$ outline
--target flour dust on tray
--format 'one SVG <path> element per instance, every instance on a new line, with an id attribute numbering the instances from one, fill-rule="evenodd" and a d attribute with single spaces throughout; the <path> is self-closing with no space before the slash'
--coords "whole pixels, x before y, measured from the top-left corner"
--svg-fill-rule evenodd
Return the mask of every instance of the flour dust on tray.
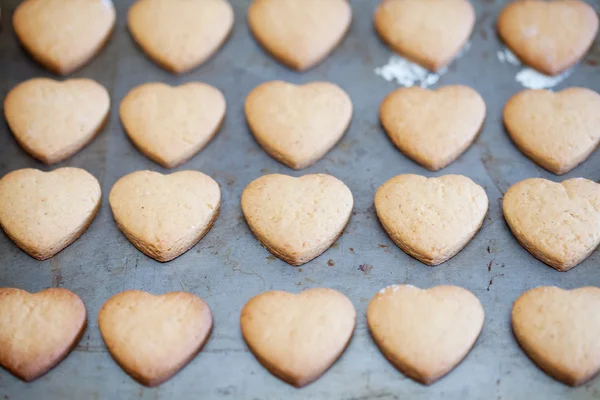
<path id="1" fill-rule="evenodd" d="M 528 67 L 524 67 L 515 76 L 515 80 L 521 84 L 524 87 L 531 89 L 550 89 L 559 84 L 570 76 L 573 70 L 572 68 L 567 70 L 560 74 L 555 76 L 548 76 Z M 497 52 L 498 60 L 502 63 L 507 63 L 516 66 L 521 66 L 522 64 L 515 54 L 511 52 L 507 47 Z"/>

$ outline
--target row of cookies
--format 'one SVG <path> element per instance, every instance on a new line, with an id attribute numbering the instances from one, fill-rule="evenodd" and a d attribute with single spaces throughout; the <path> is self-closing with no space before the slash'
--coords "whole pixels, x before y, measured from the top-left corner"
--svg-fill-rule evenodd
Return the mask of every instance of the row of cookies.
<path id="1" fill-rule="evenodd" d="M 182 73 L 197 67 L 211 57 L 224 44 L 231 32 L 234 21 L 234 12 L 227 0 L 188 1 L 184 0 L 137 0 L 128 11 L 128 28 L 133 38 L 152 60 L 172 73 Z M 59 74 L 68 74 L 85 64 L 107 43 L 114 27 L 117 15 L 111 0 L 26 0 L 14 11 L 13 24 L 18 38 L 31 55 L 50 70 Z M 570 67 L 582 58 L 591 46 L 598 29 L 598 17 L 594 9 L 582 0 L 528 0 L 509 3 L 499 15 L 497 25 L 499 35 L 520 59 L 545 74 L 556 75 Z M 267 51 L 284 64 L 299 71 L 311 68 L 327 57 L 341 41 L 350 28 L 353 10 L 347 0 L 253 0 L 247 11 L 248 24 L 255 37 Z M 374 26 L 379 35 L 393 50 L 433 71 L 446 67 L 456 56 L 470 38 L 475 22 L 475 12 L 469 0 L 382 0 L 374 13 Z"/>
<path id="2" fill-rule="evenodd" d="M 462 287 L 443 285 L 424 290 L 410 285 L 393 285 L 379 291 L 369 303 L 366 314 L 369 330 L 379 349 L 396 368 L 409 377 L 423 384 L 432 384 L 455 368 L 472 349 L 483 328 L 485 314 L 479 298 Z M 262 365 L 277 377 L 296 387 L 302 387 L 318 379 L 342 354 L 352 338 L 356 323 L 356 311 L 351 301 L 343 294 L 332 289 L 316 288 L 293 294 L 281 291 L 270 291 L 252 297 L 241 310 L 240 328 L 248 347 Z M 108 351 L 125 372 L 144 385 L 156 386 L 169 379 L 195 357 L 208 339 L 214 322 L 210 307 L 196 295 L 184 292 L 174 292 L 157 296 L 141 291 L 131 290 L 112 296 L 101 308 L 98 315 L 98 326 Z M 539 287 L 525 292 L 515 301 L 512 311 L 512 327 L 517 341 L 533 361 L 548 374 L 569 385 L 576 386 L 588 381 L 600 370 L 600 321 L 597 310 L 600 305 L 600 288 L 586 287 L 568 291 L 553 287 Z M 24 381 L 34 380 L 58 364 L 76 346 L 86 329 L 87 313 L 83 301 L 73 292 L 57 287 L 32 294 L 19 289 L 3 288 L 0 293 L 0 365 Z"/>
<path id="3" fill-rule="evenodd" d="M 306 168 L 325 156 L 343 136 L 352 119 L 353 105 L 347 93 L 337 85 L 326 82 L 315 82 L 299 86 L 281 81 L 270 81 L 257 86 L 248 95 L 245 101 L 245 114 L 250 129 L 259 144 L 274 158 L 293 169 Z M 49 165 L 67 159 L 81 149 L 99 133 L 108 118 L 110 107 L 110 95 L 102 85 L 87 79 L 73 79 L 60 82 L 45 78 L 35 78 L 19 84 L 8 93 L 4 102 L 4 111 L 7 122 L 17 141 L 29 154 Z M 194 82 L 175 87 L 160 83 L 147 83 L 132 89 L 120 103 L 120 118 L 127 134 L 141 152 L 165 168 L 175 167 L 185 162 L 205 147 L 216 134 L 223 122 L 226 111 L 226 100 L 221 91 L 207 83 Z M 473 142 L 482 128 L 486 114 L 486 103 L 476 91 L 466 86 L 450 85 L 434 91 L 417 87 L 396 89 L 385 98 L 379 109 L 380 120 L 390 139 L 401 152 L 429 170 L 441 169 L 457 159 Z M 524 90 L 513 96 L 504 107 L 504 122 L 511 138 L 521 151 L 538 164 L 556 174 L 564 174 L 585 160 L 596 148 L 600 140 L 600 94 L 584 88 L 570 88 L 557 93 L 541 90 Z"/>
<path id="4" fill-rule="evenodd" d="M 354 201 L 350 189 L 335 177 L 323 174 L 306 175 L 298 178 L 272 173 L 252 181 L 244 190 L 241 197 L 241 208 L 249 228 L 263 246 L 276 256 L 293 266 L 307 263 L 327 250 L 343 232 L 351 217 Z M 385 231 L 404 252 L 428 265 L 439 265 L 454 256 L 470 242 L 482 225 L 488 210 L 488 198 L 483 188 L 461 174 L 431 178 L 415 175 L 399 175 L 385 182 L 376 192 L 374 202 L 377 215 Z M 149 171 L 138 171 L 122 177 L 112 187 L 109 200 L 115 221 L 130 242 L 143 253 L 161 262 L 171 261 L 193 247 L 210 230 L 219 213 L 221 197 L 219 184 L 207 175 L 196 171 L 183 171 L 167 175 Z M 39 260 L 50 258 L 77 239 L 91 223 L 100 207 L 101 191 L 98 181 L 86 171 L 76 168 L 61 168 L 48 173 L 33 169 L 23 169 L 12 172 L 0 179 L 0 225 L 17 246 Z M 503 200 L 504 216 L 515 237 L 535 257 L 560 271 L 569 270 L 587 258 L 600 243 L 600 184 L 579 177 L 558 183 L 535 177 L 515 184 L 506 193 Z"/>

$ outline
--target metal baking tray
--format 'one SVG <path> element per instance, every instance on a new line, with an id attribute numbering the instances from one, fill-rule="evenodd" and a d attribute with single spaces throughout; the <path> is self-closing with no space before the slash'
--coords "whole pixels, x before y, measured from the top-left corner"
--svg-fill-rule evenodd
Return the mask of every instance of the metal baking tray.
<path id="1" fill-rule="evenodd" d="M 570 388 L 543 374 L 520 349 L 511 332 L 510 312 L 513 301 L 524 291 L 544 284 L 569 288 L 600 284 L 600 250 L 570 272 L 560 273 L 538 261 L 517 243 L 501 215 L 500 200 L 509 186 L 528 177 L 542 177 L 556 181 L 579 176 L 597 181 L 600 177 L 600 151 L 565 177 L 557 177 L 538 167 L 516 149 L 503 129 L 501 109 L 510 96 L 523 88 L 514 78 L 518 68 L 498 61 L 497 52 L 503 48 L 495 32 L 495 20 L 505 1 L 473 0 L 478 18 L 469 49 L 433 87 L 458 83 L 472 86 L 483 96 L 488 106 L 487 120 L 479 137 L 463 156 L 444 170 L 431 173 L 400 154 L 387 138 L 378 120 L 378 108 L 385 95 L 398 86 L 375 75 L 374 69 L 386 64 L 392 53 L 378 38 L 371 23 L 375 0 L 352 0 L 353 20 L 349 34 L 331 56 L 315 68 L 302 74 L 290 71 L 272 59 L 255 42 L 246 25 L 247 0 L 232 0 L 236 21 L 231 38 L 214 58 L 189 74 L 174 76 L 154 65 L 133 42 L 126 28 L 126 12 L 134 0 L 117 0 L 117 27 L 107 47 L 87 66 L 70 76 L 93 78 L 108 88 L 112 97 L 111 119 L 101 134 L 85 149 L 59 166 L 83 167 L 99 179 L 103 192 L 101 211 L 83 237 L 51 259 L 40 263 L 19 250 L 6 236 L 0 233 L 0 285 L 36 292 L 49 287 L 65 287 L 79 294 L 86 304 L 89 319 L 87 331 L 74 351 L 56 368 L 32 383 L 25 383 L 0 369 L 0 399 L 186 399 L 190 398 L 283 399 L 512 399 L 600 399 L 600 378 L 578 388 Z M 174 85 L 199 80 L 222 89 L 228 101 L 227 117 L 221 131 L 202 152 L 176 170 L 195 169 L 213 176 L 222 187 L 222 208 L 214 227 L 199 244 L 171 263 L 160 264 L 137 251 L 116 228 L 108 203 L 108 192 L 117 179 L 130 172 L 145 169 L 167 172 L 140 154 L 126 137 L 118 117 L 118 104 L 130 89 L 145 82 L 160 81 Z M 364 314 L 369 300 L 380 289 L 394 283 L 409 283 L 423 288 L 446 283 L 463 286 L 478 295 L 486 311 L 485 328 L 471 353 L 452 373 L 428 388 L 405 377 L 384 359 L 369 335 Z M 320 379 L 302 390 L 295 389 L 272 376 L 256 361 L 245 345 L 239 329 L 239 312 L 247 300 L 260 292 L 277 289 L 295 292 L 314 287 L 330 287 L 347 294 L 359 311 L 354 338 L 341 359 Z M 202 352 L 173 379 L 155 389 L 144 388 L 129 377 L 114 363 L 103 344 L 97 325 L 98 308 L 111 296 L 129 288 L 156 293 L 183 290 L 198 294 L 210 304 L 214 315 L 214 332 Z M 466 248 L 446 263 L 432 269 L 411 258 L 394 245 L 378 223 L 373 206 L 374 191 L 388 179 L 403 172 L 434 176 L 452 173 L 465 174 L 485 188 L 491 203 L 483 228 Z M 247 184 L 263 174 L 279 172 L 296 176 L 320 171 L 338 177 L 348 185 L 355 196 L 355 209 L 349 224 L 337 243 L 320 257 L 297 269 L 271 256 L 250 233 L 240 210 L 240 194 Z M 242 104 L 249 91 L 262 82 L 277 79 L 299 83 L 320 80 L 334 81 L 348 92 L 355 106 L 351 127 L 339 144 L 321 161 L 304 171 L 294 172 L 270 158 L 254 140 L 246 125 Z M 5 0 L 2 11 L 3 29 L 0 35 L 0 95 L 4 98 L 9 89 L 29 78 L 52 75 L 29 58 L 18 44 L 10 20 L 19 0 Z M 23 153 L 4 122 L 0 126 L 0 176 L 19 168 L 50 169 Z M 590 53 L 556 89 L 579 84 L 600 92 L 600 44 L 596 43 Z M 600 1 L 591 2 L 599 10 Z"/>

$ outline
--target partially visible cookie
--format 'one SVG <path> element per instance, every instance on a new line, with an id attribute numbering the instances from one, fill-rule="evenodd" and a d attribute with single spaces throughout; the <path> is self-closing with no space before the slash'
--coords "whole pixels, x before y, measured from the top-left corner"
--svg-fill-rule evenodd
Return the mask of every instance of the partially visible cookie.
<path id="1" fill-rule="evenodd" d="M 115 219 L 119 228 L 134 246 L 150 257 L 162 262 L 170 261 L 193 247 L 209 231 L 217 217 L 220 206 L 220 189 L 218 183 L 203 173 L 195 171 L 183 171 L 167 175 L 149 171 L 137 171 L 123 177 L 116 182 L 110 192 L 109 201 Z"/>
<path id="2" fill-rule="evenodd" d="M 68 159 L 89 143 L 101 130 L 108 118 L 110 107 L 110 98 L 107 90 L 95 81 L 87 79 L 74 79 L 60 82 L 45 78 L 34 78 L 17 85 L 7 95 L 4 102 L 4 112 L 7 122 L 17 141 L 30 155 L 47 164 L 53 164 Z"/>
<path id="3" fill-rule="evenodd" d="M 113 358 L 130 376 L 142 384 L 151 387 L 156 386 L 168 380 L 194 358 L 208 339 L 212 326 L 212 316 L 210 308 L 204 301 L 194 294 L 182 292 L 174 292 L 156 296 L 142 291 L 130 290 L 118 294 L 110 298 L 102 307 L 98 315 L 98 325 L 104 341 Z"/>
<path id="4" fill-rule="evenodd" d="M 434 90 L 425 89 L 420 87 L 399 88 L 392 92 L 384 99 L 379 112 L 381 122 L 391 140 L 400 151 L 429 170 L 439 170 L 453 162 L 472 144 L 482 127 L 486 114 L 486 104 L 480 95 L 474 90 L 466 86 L 453 85 Z"/>
<path id="5" fill-rule="evenodd" d="M 535 363 L 550 376 L 571 386 L 578 386 L 591 379 L 600 369 L 600 313 L 600 289 L 596 287 L 585 287 L 572 290 L 565 290 L 554 287 L 539 287 L 525 292 L 515 301 L 512 311 L 512 325 L 515 336 L 522 348 Z"/>
<path id="6" fill-rule="evenodd" d="M 50 258 L 79 238 L 92 222 L 100 207 L 101 189 L 96 178 L 84 170 L 77 168 L 62 168 L 49 172 L 44 172 L 34 169 L 22 169 L 11 172 L 0 179 L 0 224 L 8 236 L 23 250 L 36 259 L 43 260 Z"/>
<path id="7" fill-rule="evenodd" d="M 319 288 L 304 291 L 298 295 L 280 291 L 270 291 L 255 296 L 243 307 L 240 318 L 241 331 L 248 346 L 261 364 L 273 374 L 293 386 L 300 387 L 307 385 L 320 377 L 341 355 L 352 337 L 356 322 L 356 311 L 350 300 L 341 293 L 331 289 Z"/>
<path id="8" fill-rule="evenodd" d="M 600 243 L 600 184 L 583 178 L 571 179 L 558 183 L 539 178 L 532 178 L 517 183 L 509 188 L 504 197 L 502 206 L 505 218 L 513 234 L 525 249 L 541 261 L 560 271 L 567 271 L 586 259 Z"/>
<path id="9" fill-rule="evenodd" d="M 381 37 L 394 51 L 432 71 L 437 71 L 445 67 L 453 60 L 469 39 L 475 23 L 475 12 L 469 0 L 382 0 L 374 13 L 374 22 L 376 30 Z"/>
<path id="10" fill-rule="evenodd" d="M 565 174 L 587 159 L 592 152 L 596 149 L 600 140 L 600 94 L 588 89 L 575 87 L 566 89 L 556 93 L 546 90 L 525 90 L 515 95 L 509 100 L 504 108 L 504 123 L 511 138 L 520 150 L 537 164 L 558 175 Z"/>
<path id="11" fill-rule="evenodd" d="M 279 174 L 264 175 L 253 181 L 244 189 L 241 199 L 241 207 L 249 227 L 258 240 L 272 253 L 286 262 L 296 266 L 304 264 L 317 257 L 329 248 L 341 234 L 349 220 L 353 206 L 353 197 L 349 188 L 342 182 L 333 176 L 322 174 L 307 175 L 297 178 Z"/>
<path id="12" fill-rule="evenodd" d="M 66 75 L 80 68 L 99 52 L 108 40 L 115 24 L 116 13 L 112 0 L 25 0 L 16 9 L 13 15 L 13 26 L 16 34 L 21 43 L 34 59 L 51 71 L 60 75 Z"/>
<path id="13" fill-rule="evenodd" d="M 151 59 L 163 68 L 173 73 L 180 74 L 188 71 L 202 64 L 215 54 L 224 43 L 229 35 L 234 24 L 234 15 L 232 7 L 227 0 L 204 0 L 200 1 L 180 0 L 137 0 L 130 9 L 128 13 L 128 27 L 134 39 Z"/>
<path id="14" fill-rule="evenodd" d="M 393 285 L 379 291 L 369 304 L 367 311 L 367 320 L 372 336 L 382 352 L 390 362 L 404 374 L 421 383 L 428 385 L 433 383 L 448 373 L 460 363 L 470 351 L 482 330 L 484 322 L 484 310 L 478 298 L 468 290 L 455 286 L 438 286 L 428 289 L 420 289 L 410 285 Z"/>
<path id="15" fill-rule="evenodd" d="M 374 201 L 377 215 L 383 227 L 390 237 L 404 252 L 426 264 L 434 266 L 444 262 L 462 250 L 475 235 L 481 226 L 488 209 L 488 199 L 484 189 L 465 176 L 459 175 L 447 175 L 436 178 L 428 178 L 417 175 L 399 175 L 387 181 L 377 190 Z"/>
<path id="16" fill-rule="evenodd" d="M 131 140 L 142 153 L 165 168 L 172 168 L 184 163 L 204 148 L 217 133 L 224 119 L 226 111 L 226 101 L 221 91 L 214 87 L 200 82 L 193 82 L 176 87 L 172 87 L 162 83 L 146 83 L 131 90 L 122 101 L 120 107 L 120 118 L 127 133 Z"/>
<path id="17" fill-rule="evenodd" d="M 309 69 L 324 60 L 342 40 L 350 26 L 352 15 L 352 10 L 348 0 L 253 0 L 248 9 L 248 23 L 252 32 L 261 45 L 279 61 L 291 68 L 300 71 Z"/>
<path id="18" fill-rule="evenodd" d="M 595 10 L 584 1 L 576 0 L 523 0 L 509 3 L 500 13 L 497 23 L 498 33 L 507 46 L 526 64 L 547 75 L 556 75 L 571 67 L 581 59 L 590 48 L 598 31 L 598 16 Z"/>
<path id="19" fill-rule="evenodd" d="M 293 169 L 303 169 L 313 164 L 323 157 L 342 138 L 350 123 L 353 107 L 350 97 L 337 85 L 326 82 L 315 82 L 299 86 L 281 81 L 272 81 L 261 84 L 250 92 L 245 103 L 245 111 L 248 124 L 258 143 L 275 159 Z"/>
<path id="20" fill-rule="evenodd" d="M 60 288 L 47 289 L 37 293 L 31 294 L 23 290 L 11 288 L 0 288 L 0 364 L 10 372 L 21 379 L 29 382 L 44 374 L 63 360 L 76 345 L 86 328 L 86 308 L 81 299 L 74 293 L 68 290 Z"/>

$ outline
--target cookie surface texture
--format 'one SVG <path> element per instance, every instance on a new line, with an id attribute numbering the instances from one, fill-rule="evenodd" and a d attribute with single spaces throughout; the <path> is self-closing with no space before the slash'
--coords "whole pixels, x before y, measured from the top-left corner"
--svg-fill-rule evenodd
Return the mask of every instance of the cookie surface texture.
<path id="1" fill-rule="evenodd" d="M 43 260 L 50 258 L 76 240 L 92 222 L 100 206 L 101 188 L 96 178 L 84 170 L 77 168 L 61 168 L 48 173 L 33 169 L 24 169 L 13 171 L 0 179 L 0 224 L 8 236 L 23 250 L 36 259 Z"/>
<path id="2" fill-rule="evenodd" d="M 180 0 L 137 0 L 128 12 L 128 27 L 134 39 L 149 57 L 161 67 L 175 74 L 184 73 L 202 64 L 215 54 L 227 39 L 232 29 L 234 21 L 233 9 L 227 0 L 204 0 L 200 1 Z"/>
<path id="3" fill-rule="evenodd" d="M 480 302 L 474 294 L 467 290 L 456 286 L 439 286 L 424 290 L 410 285 L 393 285 L 379 291 L 369 304 L 367 311 L 368 326 L 375 341 L 386 358 L 404 374 L 421 383 L 430 385 L 448 373 L 460 363 L 470 351 L 482 330 L 484 322 L 484 311 Z"/>
<path id="4" fill-rule="evenodd" d="M 217 133 L 224 119 L 226 111 L 226 101 L 221 91 L 214 87 L 200 82 L 193 82 L 176 87 L 172 87 L 162 83 L 149 83 L 136 87 L 127 94 L 120 106 L 120 117 L 127 134 L 138 149 L 147 157 L 166 168 L 172 168 L 184 163 L 205 147 Z"/>
<path id="5" fill-rule="evenodd" d="M 349 188 L 337 178 L 323 174 L 306 175 L 299 178 L 278 174 L 264 175 L 253 181 L 244 189 L 241 199 L 242 210 L 250 229 L 260 242 L 272 253 L 289 264 L 297 266 L 306 263 L 320 255 L 336 241 L 349 221 L 353 206 L 353 197 Z"/>
<path id="6" fill-rule="evenodd" d="M 406 253 L 424 263 L 433 266 L 442 263 L 455 255 L 467 245 L 481 227 L 488 209 L 488 199 L 484 189 L 465 176 L 459 175 L 447 175 L 436 178 L 428 178 L 417 175 L 399 175 L 387 181 L 377 190 L 374 201 L 377 214 L 383 227 L 393 241 Z"/>
<path id="7" fill-rule="evenodd" d="M 584 1 L 576 0 L 556 0 L 550 1 L 532 0 L 510 2 L 500 13 L 497 23 L 498 33 L 504 42 L 524 63 L 545 74 L 551 76 L 559 74 L 572 66 L 582 58 L 591 46 L 598 31 L 598 17 L 595 10 Z"/>
<path id="8" fill-rule="evenodd" d="M 25 0 L 16 9 L 13 15 L 13 25 L 16 35 L 22 44 L 34 59 L 51 71 L 60 75 L 66 75 L 80 68 L 98 53 L 108 40 L 115 25 L 116 13 L 113 3 L 109 0 Z"/>
<path id="9" fill-rule="evenodd" d="M 86 308 L 81 299 L 73 292 L 60 288 L 52 288 L 33 294 L 27 292 L 23 290 L 11 288 L 0 288 L 0 364 L 14 375 L 25 381 L 31 381 L 44 374 L 63 360 L 76 345 L 85 330 L 86 324 Z"/>
<path id="10" fill-rule="evenodd" d="M 281 81 L 271 81 L 258 86 L 248 95 L 245 105 L 245 112 L 249 126 L 258 143 L 275 159 L 293 169 L 303 169 L 313 164 L 326 155 L 342 137 L 350 124 L 353 106 L 349 96 L 337 85 L 326 82 L 316 82 L 299 86 Z"/>
<path id="11" fill-rule="evenodd" d="M 260 44 L 280 62 L 295 70 L 302 71 L 309 69 L 324 60 L 342 40 L 350 26 L 352 15 L 351 7 L 347 0 L 254 0 L 250 5 L 248 11 L 248 23 L 253 34 Z"/>
<path id="12" fill-rule="evenodd" d="M 209 306 L 196 295 L 183 292 L 174 292 L 156 296 L 143 291 L 129 290 L 118 294 L 110 298 L 102 307 L 98 315 L 99 328 L 105 343 L 112 356 L 125 372 L 142 384 L 151 387 L 159 385 L 169 379 L 193 359 L 198 353 L 208 338 L 212 327 L 212 315 Z"/>
<path id="13" fill-rule="evenodd" d="M 18 85 L 9 92 L 4 101 L 4 111 L 7 122 L 17 141 L 27 153 L 46 164 L 53 164 L 68 159 L 89 143 L 101 130 L 107 120 L 110 109 L 110 99 L 108 91 L 95 81 L 87 79 L 74 79 L 60 82 L 45 78 L 34 78 Z"/>
<path id="14" fill-rule="evenodd" d="M 516 183 L 506 193 L 503 200 L 503 210 L 505 218 L 513 234 L 524 248 L 541 261 L 560 271 L 567 271 L 586 259 L 600 243 L 600 184 L 581 178 L 571 179 L 558 183 L 539 178 L 533 178 Z"/>
<path id="15" fill-rule="evenodd" d="M 241 330 L 247 344 L 259 362 L 273 374 L 293 386 L 300 387 L 307 385 L 320 377 L 341 355 L 352 337 L 356 322 L 356 311 L 350 300 L 342 294 L 332 289 L 318 288 L 304 291 L 299 294 L 276 291 L 265 292 L 254 297 L 243 307 L 240 319 Z"/>
<path id="16" fill-rule="evenodd" d="M 512 97 L 507 103 L 504 109 L 504 122 L 511 139 L 523 153 L 537 164 L 555 174 L 560 175 L 568 172 L 586 160 L 597 147 L 600 140 L 600 95 L 592 90 L 581 88 L 569 88 L 556 93 L 545 90 L 525 90 Z"/>
<path id="17" fill-rule="evenodd" d="M 111 190 L 109 200 L 113 215 L 119 228 L 133 245 L 148 256 L 162 262 L 170 261 L 193 247 L 209 231 L 217 217 L 220 207 L 220 189 L 218 183 L 205 174 L 195 171 L 183 171 L 167 175 L 149 171 L 139 171 L 127 175 L 118 180 Z"/>
<path id="18" fill-rule="evenodd" d="M 474 141 L 482 127 L 486 114 L 486 104 L 480 95 L 474 90 L 465 86 L 455 85 L 443 87 L 437 90 L 429 90 L 418 87 L 402 88 L 395 90 L 385 98 L 380 108 L 380 120 L 389 137 L 396 147 L 404 154 L 427 169 L 435 171 L 443 168 L 457 159 Z"/>
<path id="19" fill-rule="evenodd" d="M 514 304 L 512 312 L 512 321 L 513 331 L 518 342 L 531 359 L 545 372 L 556 379 L 572 386 L 582 385 L 600 371 L 600 318 L 597 311 L 600 306 L 600 289 L 596 287 L 585 287 L 572 290 L 565 290 L 554 287 L 539 287 L 530 290 L 521 295 Z"/>
<path id="20" fill-rule="evenodd" d="M 475 12 L 469 0 L 382 0 L 376 10 L 374 16 L 375 28 L 380 36 L 394 51 L 432 71 L 438 71 L 450 64 L 467 42 L 472 32 L 475 21 Z"/>

